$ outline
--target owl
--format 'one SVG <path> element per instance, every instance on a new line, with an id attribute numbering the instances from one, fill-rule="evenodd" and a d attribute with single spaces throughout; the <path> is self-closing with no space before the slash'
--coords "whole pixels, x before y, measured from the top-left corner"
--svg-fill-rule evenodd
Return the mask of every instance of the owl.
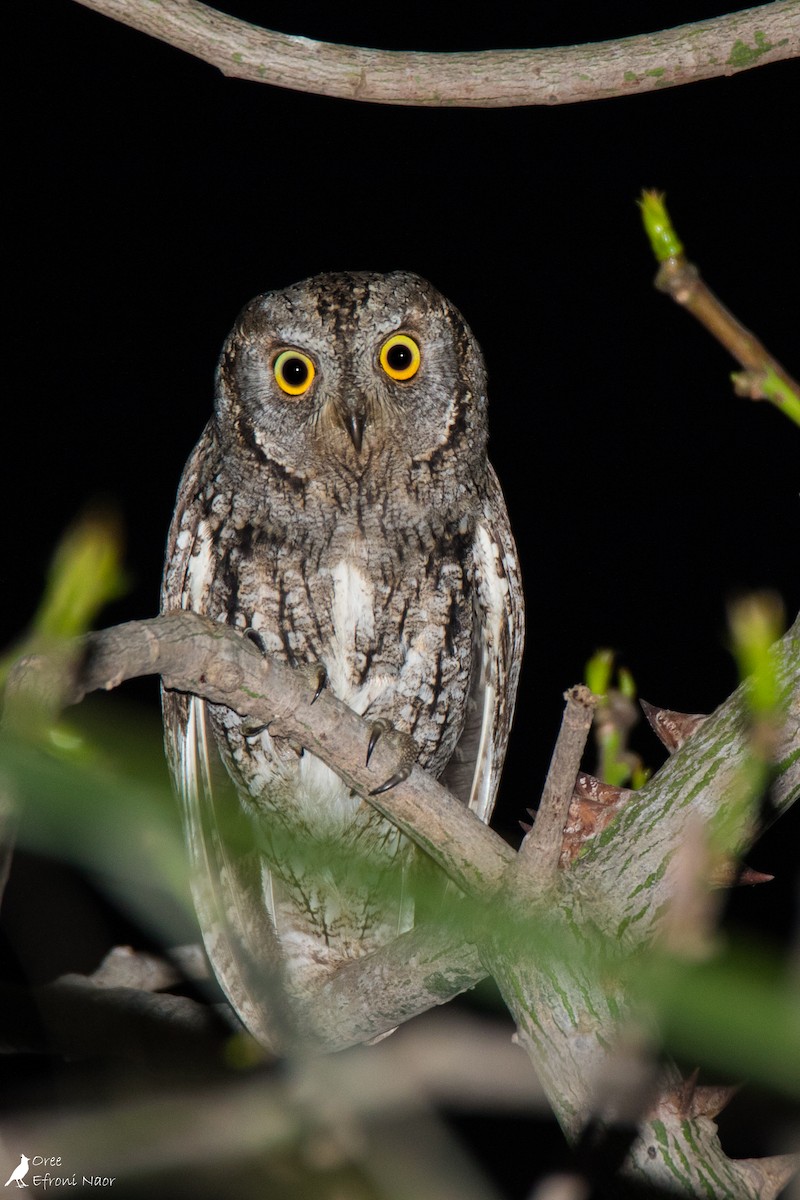
<path id="1" fill-rule="evenodd" d="M 243 309 L 223 348 L 217 369 L 214 412 L 183 473 L 169 535 L 161 611 L 190 610 L 243 631 L 264 653 L 308 672 L 309 688 L 325 685 L 370 724 L 369 745 L 379 736 L 396 737 L 400 748 L 395 783 L 414 759 L 487 822 L 492 812 L 513 713 L 523 639 L 523 600 L 516 553 L 502 492 L 487 456 L 486 373 L 480 349 L 459 311 L 426 281 L 414 274 L 328 273 L 256 298 Z M 269 1014 L 277 985 L 283 998 L 303 1000 L 341 966 L 378 949 L 415 925 L 414 872 L 424 855 L 312 754 L 224 707 L 166 689 L 163 698 L 167 756 L 182 804 L 196 906 L 208 954 L 223 989 L 245 1025 L 264 1042 L 275 1037 Z"/>

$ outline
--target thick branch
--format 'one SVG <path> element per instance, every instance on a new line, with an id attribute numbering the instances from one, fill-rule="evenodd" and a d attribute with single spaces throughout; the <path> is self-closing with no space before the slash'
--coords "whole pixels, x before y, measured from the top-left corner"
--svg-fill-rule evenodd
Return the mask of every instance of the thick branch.
<path id="1" fill-rule="evenodd" d="M 800 54 L 799 0 L 782 0 L 712 20 L 666 31 L 594 44 L 533 50 L 499 50 L 457 53 L 392 52 L 319 42 L 267 30 L 229 16 L 194 0 L 161 0 L 157 4 L 140 0 L 77 0 L 82 4 L 179 48 L 220 69 L 225 75 L 328 96 L 381 103 L 422 106 L 501 107 L 564 103 L 638 93 L 737 72 Z"/>
<path id="2" fill-rule="evenodd" d="M 369 793 L 392 774 L 396 765 L 392 749 L 379 739 L 367 767 L 365 761 L 371 726 L 327 690 L 316 700 L 306 677 L 287 666 L 264 656 L 239 632 L 187 611 L 148 620 L 132 622 L 90 635 L 82 641 L 84 653 L 76 669 L 65 676 L 62 665 L 40 656 L 19 660 L 8 677 L 7 724 L 18 722 L 15 694 L 38 700 L 55 712 L 63 705 L 76 704 L 91 690 L 114 688 L 128 678 L 160 673 L 167 688 L 195 694 L 228 707 L 259 724 L 269 724 L 272 734 L 292 737 L 337 772 L 355 790 L 422 846 L 464 891 L 473 894 L 494 891 L 515 853 L 430 776 L 416 766 L 407 780 L 378 797 Z M 21 717 L 24 726 L 30 719 L 26 706 Z"/>
<path id="3" fill-rule="evenodd" d="M 423 925 L 399 937 L 380 950 L 341 968 L 321 984 L 304 1011 L 297 1014 L 297 1024 L 311 1043 L 328 1051 L 339 1050 L 365 1042 L 451 999 L 480 982 L 487 974 L 475 947 L 464 942 L 463 932 L 450 935 L 435 926 Z"/>
<path id="4" fill-rule="evenodd" d="M 586 843 L 585 854 L 560 877 L 560 886 L 550 892 L 548 912 L 539 914 L 560 954 L 532 954 L 523 940 L 488 939 L 481 954 L 517 1023 L 520 1041 L 525 1045 L 566 1132 L 577 1139 L 590 1119 L 613 1119 L 606 1083 L 640 1019 L 621 980 L 614 982 L 615 966 L 603 953 L 603 944 L 621 947 L 620 965 L 637 961 L 635 951 L 652 940 L 682 886 L 681 872 L 675 869 L 694 827 L 717 838 L 720 854 L 740 854 L 757 835 L 757 795 L 748 793 L 751 721 L 745 684 L 702 724 L 643 789 L 632 793 L 604 837 Z M 792 1161 L 781 1163 L 773 1180 L 771 1163 L 736 1163 L 725 1158 L 710 1122 L 689 1123 L 699 1112 L 682 1111 L 672 1100 L 681 1079 L 668 1066 L 659 1086 L 658 1098 L 641 1124 L 625 1168 L 628 1174 L 673 1187 L 677 1179 L 687 1194 L 753 1200 L 776 1196 L 792 1169 Z M 773 650 L 775 670 L 785 706 L 775 747 L 775 780 L 771 795 L 776 816 L 800 797 L 800 618 Z"/>
<path id="5" fill-rule="evenodd" d="M 391 748 L 378 741 L 368 767 L 364 763 L 370 726 L 327 690 L 316 700 L 304 674 L 263 655 L 237 631 L 186 611 L 92 633 L 79 643 L 83 650 L 69 671 L 55 659 L 35 655 L 19 661 L 9 673 L 5 728 L 28 727 L 31 700 L 52 711 L 77 703 L 91 690 L 114 688 L 128 678 L 159 673 L 168 688 L 197 695 L 230 708 L 305 746 L 434 858 L 463 891 L 481 899 L 497 893 L 509 866 L 517 860 L 513 850 L 424 771 L 415 767 L 407 780 L 379 796 L 370 795 L 373 788 L 392 773 L 395 764 Z M 689 813 L 709 821 L 732 790 L 748 757 L 746 690 L 743 684 L 653 778 L 618 819 L 618 836 L 596 843 L 573 870 L 583 876 L 580 887 L 598 878 L 596 861 L 610 862 L 634 883 L 651 874 L 680 843 Z M 775 649 L 779 675 L 789 703 L 780 743 L 771 796 L 777 812 L 797 800 L 800 770 L 796 748 L 800 730 L 800 617 Z M 743 850 L 755 834 L 743 818 L 734 850 Z M 669 897 L 662 869 L 653 911 Z M 640 837 L 642 852 L 632 859 L 627 848 Z M 662 800 L 665 785 L 676 792 L 668 805 Z M 650 930 L 652 920 L 638 920 L 640 930 Z M 646 845 L 656 857 L 648 863 L 643 854 Z M 716 768 L 707 770 L 712 757 Z"/>

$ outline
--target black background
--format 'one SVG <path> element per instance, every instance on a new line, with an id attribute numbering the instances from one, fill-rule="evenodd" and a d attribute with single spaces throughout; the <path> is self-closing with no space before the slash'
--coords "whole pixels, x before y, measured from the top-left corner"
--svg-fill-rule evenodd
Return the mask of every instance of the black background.
<path id="1" fill-rule="evenodd" d="M 4 564 L 0 631 L 6 642 L 25 625 L 36 603 L 49 553 L 67 522 L 95 497 L 116 502 L 124 519 L 132 590 L 104 616 L 107 623 L 155 613 L 165 533 L 181 468 L 209 413 L 215 355 L 240 306 L 253 295 L 327 269 L 411 269 L 429 278 L 463 310 L 485 351 L 490 374 L 491 454 L 506 494 L 521 553 L 529 608 L 526 666 L 499 823 L 511 831 L 541 784 L 558 723 L 563 689 L 580 678 L 586 657 L 598 646 L 614 646 L 648 699 L 680 710 L 709 711 L 733 689 L 737 674 L 726 647 L 725 604 L 743 590 L 764 586 L 782 593 L 791 619 L 798 605 L 798 431 L 772 408 L 732 396 L 729 357 L 690 318 L 650 286 L 655 267 L 634 204 L 643 185 L 665 189 L 680 234 L 711 285 L 795 375 L 798 371 L 798 68 L 791 62 L 652 94 L 556 108 L 429 110 L 332 100 L 226 79 L 213 68 L 66 0 L 16 0 L 5 9 L 12 26 L 10 281 L 7 298 Z M 724 3 L 487 5 L 252 3 L 225 6 L 226 11 L 288 32 L 376 47 L 445 50 L 558 44 L 629 35 L 725 12 Z M 789 928 L 794 901 L 788 845 L 797 840 L 797 814 L 751 854 L 752 865 L 779 872 L 777 883 L 736 898 L 735 918 L 777 938 Z M 663 757 L 655 741 L 642 735 L 639 748 L 654 766 Z M 144 684 L 133 694 L 152 705 L 156 687 Z"/>

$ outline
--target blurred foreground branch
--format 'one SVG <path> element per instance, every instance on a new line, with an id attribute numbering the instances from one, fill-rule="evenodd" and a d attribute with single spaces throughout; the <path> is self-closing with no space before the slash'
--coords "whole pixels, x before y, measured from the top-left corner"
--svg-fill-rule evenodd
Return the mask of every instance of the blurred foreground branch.
<path id="1" fill-rule="evenodd" d="M 340 972 L 310 1001 L 300 1021 L 310 1043 L 329 1050 L 374 1036 L 475 983 L 485 971 L 494 975 L 561 1125 L 575 1141 L 592 1121 L 613 1122 L 621 1110 L 640 1127 L 626 1166 L 628 1173 L 675 1188 L 745 1200 L 775 1197 L 792 1169 L 791 1161 L 732 1162 L 721 1151 L 707 1102 L 688 1095 L 674 1069 L 638 1072 L 646 1081 L 624 1100 L 609 1101 L 608 1080 L 619 1074 L 619 1062 L 650 1055 L 637 1033 L 652 997 L 641 998 L 641 950 L 651 948 L 650 973 L 659 976 L 659 938 L 666 937 L 670 948 L 694 945 L 690 930 L 681 936 L 687 889 L 707 890 L 712 879 L 733 877 L 736 862 L 761 831 L 761 792 L 753 788 L 750 688 L 746 682 L 708 719 L 691 727 L 666 764 L 639 791 L 596 786 L 583 774 L 568 806 L 573 848 L 556 871 L 546 806 L 554 804 L 563 819 L 565 777 L 576 769 L 575 722 L 565 720 L 564 743 L 554 754 L 555 774 L 546 787 L 540 854 L 535 836 L 519 856 L 424 772 L 416 768 L 405 782 L 375 798 L 369 792 L 393 769 L 392 752 L 378 744 L 368 767 L 363 765 L 369 726 L 332 695 L 324 692 L 315 703 L 306 676 L 263 656 L 241 633 L 189 613 L 177 613 L 88 635 L 60 657 L 29 656 L 12 668 L 7 691 L 5 735 L 29 739 L 65 705 L 77 703 L 89 690 L 114 687 L 129 677 L 159 673 L 168 688 L 203 696 L 304 745 L 431 855 L 475 905 L 470 919 L 452 930 L 420 928 Z M 769 654 L 774 687 L 773 735 L 769 740 L 770 816 L 774 819 L 800 796 L 800 617 Z M 723 1182 L 711 1193 L 702 1190 L 709 1176 Z M 588 721 L 577 721 L 585 738 Z"/>

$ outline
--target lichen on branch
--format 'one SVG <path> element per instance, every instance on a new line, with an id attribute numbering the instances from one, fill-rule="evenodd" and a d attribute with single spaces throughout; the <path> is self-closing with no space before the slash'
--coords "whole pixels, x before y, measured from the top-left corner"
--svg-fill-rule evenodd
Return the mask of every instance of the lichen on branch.
<path id="1" fill-rule="evenodd" d="M 453 53 L 390 51 L 319 42 L 262 28 L 237 19 L 195 0 L 161 0 L 158 4 L 131 0 L 76 0 L 83 5 L 188 52 L 233 77 L 311 93 L 366 102 L 433 107 L 504 107 L 540 104 L 549 105 L 634 94 L 735 73 L 800 54 L 797 0 L 783 0 L 670 30 L 611 41 L 546 49 L 508 49 Z"/>

